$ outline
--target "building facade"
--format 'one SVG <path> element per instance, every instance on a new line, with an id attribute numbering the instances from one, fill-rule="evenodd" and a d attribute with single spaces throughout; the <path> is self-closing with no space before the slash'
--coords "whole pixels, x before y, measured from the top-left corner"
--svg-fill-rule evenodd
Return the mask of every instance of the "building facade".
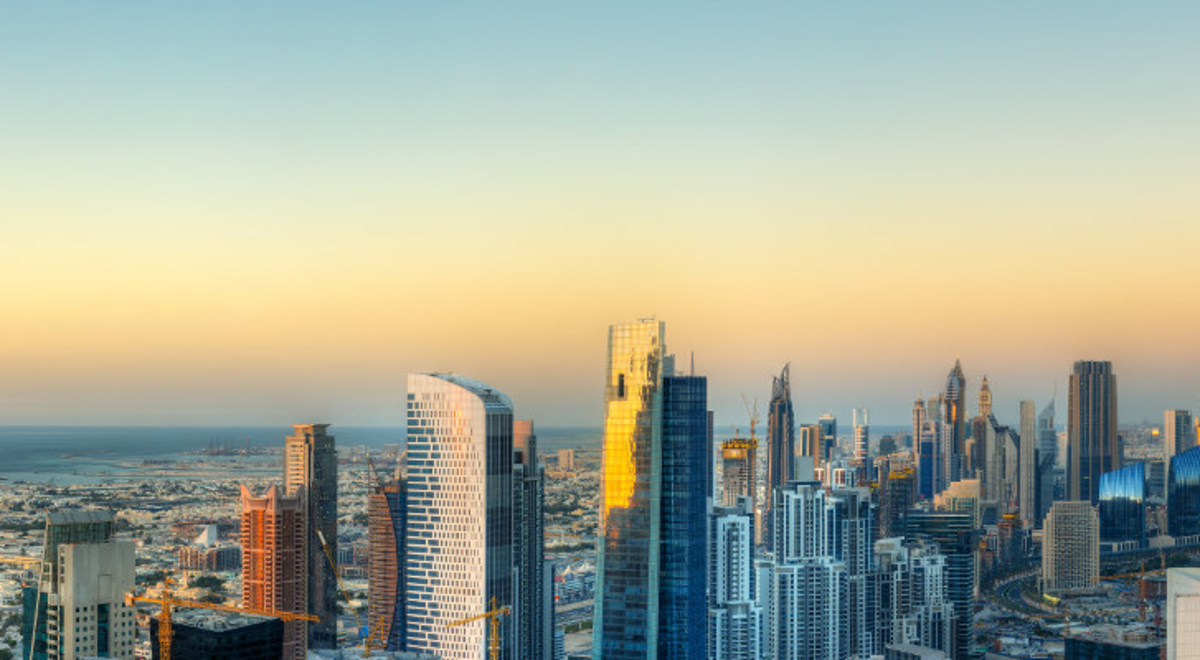
<path id="1" fill-rule="evenodd" d="M 1087 501 L 1095 505 L 1099 499 L 1100 475 L 1120 469 L 1122 460 L 1118 437 L 1117 398 L 1117 380 L 1110 361 L 1076 361 L 1070 377 L 1067 472 L 1067 499 L 1071 501 Z"/>
<path id="2" fill-rule="evenodd" d="M 1200 446 L 1177 455 L 1171 460 L 1167 470 L 1167 511 L 1169 535 L 1177 539 L 1200 535 Z"/>
<path id="3" fill-rule="evenodd" d="M 1147 485 L 1145 463 L 1135 463 L 1113 472 L 1101 475 L 1099 508 L 1101 541 L 1119 543 L 1134 542 L 1138 548 L 1146 545 L 1146 527 Z"/>
<path id="4" fill-rule="evenodd" d="M 875 545 L 875 578 L 876 616 L 875 651 L 877 655 L 893 645 L 913 645 L 948 651 L 952 648 L 954 629 L 954 609 L 947 596 L 948 576 L 945 556 L 940 553 L 936 544 L 920 541 L 906 541 L 900 538 L 879 540 Z"/>
<path id="5" fill-rule="evenodd" d="M 946 559 L 946 596 L 954 610 L 953 632 L 948 654 L 955 660 L 963 660 L 971 657 L 971 637 L 974 621 L 974 597 L 976 582 L 976 560 L 975 553 L 977 526 L 975 515 L 964 511 L 911 511 L 907 519 L 907 537 L 911 540 L 926 541 L 936 544 L 938 550 Z"/>
<path id="6" fill-rule="evenodd" d="M 1166 635 L 1167 660 L 1200 660 L 1200 568 L 1172 568 L 1167 571 Z"/>
<path id="7" fill-rule="evenodd" d="M 1018 483 L 1019 515 L 1026 529 L 1033 529 L 1038 520 L 1037 510 L 1038 500 L 1038 457 L 1037 453 L 1038 443 L 1036 402 L 1029 400 L 1024 400 L 1020 402 L 1019 471 Z"/>
<path id="8" fill-rule="evenodd" d="M 171 660 L 274 660 L 281 657 L 284 633 L 284 622 L 276 618 L 237 613 L 222 612 L 200 609 L 179 609 L 172 613 L 171 623 L 172 631 L 170 654 Z M 158 660 L 163 656 L 158 641 L 160 617 L 153 617 L 150 623 L 150 635 L 153 660 Z"/>
<path id="9" fill-rule="evenodd" d="M 406 515 L 406 499 L 403 479 L 397 479 L 391 483 L 374 485 L 368 497 L 368 607 L 367 624 L 370 635 L 377 641 L 383 643 L 385 651 L 406 651 L 404 636 L 405 625 L 404 568 L 404 542 L 407 530 Z"/>
<path id="10" fill-rule="evenodd" d="M 306 580 L 308 527 L 305 522 L 307 495 L 302 487 L 292 496 L 285 495 L 273 484 L 263 496 L 255 497 L 244 484 L 241 488 L 241 522 L 243 607 L 294 612 L 308 612 Z M 299 620 L 285 622 L 282 660 L 305 660 L 308 640 L 308 622 Z"/>
<path id="11" fill-rule="evenodd" d="M 708 569 L 711 603 L 708 615 L 708 660 L 757 660 L 762 657 L 761 643 L 764 612 L 758 602 L 754 566 L 754 515 L 750 498 L 743 498 L 739 506 L 716 508 L 711 515 L 708 546 L 709 556 Z"/>
<path id="12" fill-rule="evenodd" d="M 757 441 L 749 438 L 732 438 L 722 443 L 721 449 L 722 471 L 722 505 L 727 507 L 736 506 L 738 501 L 745 496 L 756 500 L 757 487 L 756 483 L 757 449 Z"/>
<path id="13" fill-rule="evenodd" d="M 544 550 L 544 493 L 545 469 L 538 461 L 537 441 L 532 420 L 515 420 L 513 435 L 514 450 L 513 543 L 516 560 L 516 605 L 513 610 L 516 627 L 516 659 L 521 660 L 549 660 L 553 643 L 552 573 L 547 571 Z"/>
<path id="14" fill-rule="evenodd" d="M 1094 590 L 1099 574 L 1099 513 L 1090 502 L 1061 501 L 1054 504 L 1044 524 L 1042 563 L 1042 590 L 1048 594 L 1062 594 Z"/>
<path id="15" fill-rule="evenodd" d="M 770 511 L 772 504 L 771 492 L 775 489 L 781 487 L 793 478 L 794 470 L 793 466 L 796 453 L 795 440 L 795 425 L 790 383 L 790 364 L 784 366 L 779 376 L 772 379 L 772 392 L 768 410 L 766 493 L 764 512 L 762 537 L 764 545 L 769 547 L 772 543 L 772 518 Z"/>
<path id="16" fill-rule="evenodd" d="M 338 591 L 336 571 L 328 557 L 337 557 L 337 512 L 338 466 L 334 437 L 327 434 L 328 424 L 293 424 L 294 433 L 286 438 L 284 458 L 285 495 L 294 496 L 303 490 L 305 497 L 305 523 L 307 527 L 307 601 L 310 613 L 319 617 L 321 621 L 312 623 L 308 627 L 309 649 L 337 649 L 337 605 Z"/>
<path id="17" fill-rule="evenodd" d="M 407 401 L 407 517 L 402 588 L 407 599 L 404 637 L 407 650 L 435 654 L 446 660 L 478 660 L 487 643 L 487 622 L 481 620 L 450 628 L 446 624 L 487 612 L 494 597 L 498 605 L 511 607 L 514 601 L 513 490 L 513 408 L 509 397 L 491 386 L 465 377 L 448 374 L 409 374 Z M 501 656 L 506 660 L 513 658 L 512 618 L 501 619 Z"/>

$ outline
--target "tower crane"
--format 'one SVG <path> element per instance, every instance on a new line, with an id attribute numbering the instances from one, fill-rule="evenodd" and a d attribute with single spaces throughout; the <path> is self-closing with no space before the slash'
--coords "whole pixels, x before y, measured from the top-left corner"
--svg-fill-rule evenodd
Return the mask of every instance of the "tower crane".
<path id="1" fill-rule="evenodd" d="M 447 628 L 461 626 L 482 619 L 488 619 L 489 625 L 489 654 L 490 660 L 500 660 L 501 655 L 500 640 L 500 617 L 509 614 L 511 609 L 507 606 L 499 607 L 497 598 L 492 597 L 489 603 L 490 611 L 447 624 Z"/>
<path id="2" fill-rule="evenodd" d="M 752 405 L 744 393 L 742 399 L 748 415 L 750 423 L 750 434 L 752 442 L 756 442 L 756 428 L 759 420 L 758 405 L 758 399 L 755 398 Z"/>
<path id="3" fill-rule="evenodd" d="M 258 615 L 278 618 L 284 621 L 306 621 L 315 622 L 319 620 L 315 615 L 257 608 L 238 607 L 177 598 L 170 592 L 169 585 L 173 582 L 169 578 L 160 597 L 156 598 L 131 594 L 126 595 L 126 604 L 132 606 L 137 602 L 160 605 L 161 609 L 158 634 L 160 656 L 161 660 L 171 660 L 171 643 L 173 634 L 172 619 L 173 608 L 198 608 L 226 612 Z"/>
<path id="4" fill-rule="evenodd" d="M 333 569 L 339 591 L 349 607 L 350 600 L 341 577 L 336 561 L 321 530 L 317 530 L 317 535 L 325 554 Z M 383 636 L 385 632 L 381 625 L 371 628 L 368 637 L 363 641 L 364 651 L 364 657 L 371 657 L 373 650 L 377 648 L 383 650 L 386 645 L 386 640 Z M 362 624 L 356 611 L 350 609 L 351 614 L 354 618 L 356 627 L 361 630 Z M 371 468 L 371 474 L 375 473 L 373 464 L 369 464 Z"/>

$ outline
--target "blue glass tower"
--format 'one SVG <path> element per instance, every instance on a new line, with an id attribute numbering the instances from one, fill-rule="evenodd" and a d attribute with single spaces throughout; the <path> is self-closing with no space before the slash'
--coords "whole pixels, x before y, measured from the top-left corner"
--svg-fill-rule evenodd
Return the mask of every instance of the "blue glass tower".
<path id="1" fill-rule="evenodd" d="M 1100 481 L 1100 496 L 1099 507 L 1101 540 L 1114 542 L 1137 541 L 1140 546 L 1145 544 L 1145 522 L 1146 480 L 1144 463 L 1138 463 L 1102 475 Z"/>
<path id="2" fill-rule="evenodd" d="M 1200 535 L 1200 447 L 1195 447 L 1174 457 L 1170 462 L 1167 481 L 1168 516 L 1168 530 L 1170 535 L 1176 538 L 1196 535 Z"/>
<path id="3" fill-rule="evenodd" d="M 708 427 L 706 378 L 691 376 L 668 376 L 663 379 L 661 540 L 659 610 L 658 659 L 703 658 L 707 651 L 706 551 L 707 521 L 706 515 L 707 503 Z"/>

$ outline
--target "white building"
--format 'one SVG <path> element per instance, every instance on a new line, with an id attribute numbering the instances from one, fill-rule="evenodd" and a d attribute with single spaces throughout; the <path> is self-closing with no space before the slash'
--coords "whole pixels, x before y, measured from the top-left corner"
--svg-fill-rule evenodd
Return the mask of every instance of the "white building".
<path id="1" fill-rule="evenodd" d="M 1099 515 L 1097 509 L 1086 501 L 1061 501 L 1054 503 L 1044 523 L 1042 569 L 1042 588 L 1044 593 L 1053 594 L 1093 590 L 1099 575 Z"/>
<path id="2" fill-rule="evenodd" d="M 710 605 L 708 619 L 708 660 L 756 660 L 761 657 L 761 629 L 763 621 L 763 612 L 757 600 L 755 587 L 753 511 L 749 498 L 742 498 L 741 507 L 718 507 L 713 511 L 709 528 L 709 577 Z"/>
<path id="3" fill-rule="evenodd" d="M 875 544 L 876 614 L 876 653 L 882 653 L 893 645 L 905 646 L 912 645 L 948 651 L 952 647 L 954 610 L 947 594 L 947 579 L 946 557 L 938 551 L 936 544 L 899 538 L 882 539 Z"/>
<path id="4" fill-rule="evenodd" d="M 1200 568 L 1172 568 L 1167 571 L 1167 613 L 1166 628 L 1167 638 L 1167 660 L 1200 660 Z"/>
<path id="5" fill-rule="evenodd" d="M 495 597 L 499 606 L 512 606 L 514 596 L 512 529 L 513 408 L 509 397 L 488 385 L 453 374 L 412 374 L 408 375 L 407 428 L 407 525 L 404 592 L 407 599 L 406 637 L 409 651 L 434 653 L 445 660 L 478 660 L 486 649 L 488 629 L 485 619 L 452 628 L 446 625 L 490 610 L 489 601 Z M 512 624 L 507 617 L 501 620 L 505 658 L 511 653 Z"/>

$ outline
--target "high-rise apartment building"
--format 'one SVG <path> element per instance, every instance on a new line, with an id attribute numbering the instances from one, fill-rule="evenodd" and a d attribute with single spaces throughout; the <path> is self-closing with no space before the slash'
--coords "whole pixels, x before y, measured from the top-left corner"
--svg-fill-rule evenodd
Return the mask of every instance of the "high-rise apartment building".
<path id="1" fill-rule="evenodd" d="M 1038 442 L 1036 405 L 1034 401 L 1024 400 L 1020 403 L 1019 469 L 1018 486 L 1019 514 L 1026 529 L 1033 529 L 1038 520 L 1037 510 L 1038 500 L 1038 458 L 1037 454 Z"/>
<path id="2" fill-rule="evenodd" d="M 770 514 L 772 503 L 771 491 L 783 486 L 793 477 L 795 454 L 795 426 L 790 384 L 790 364 L 784 366 L 780 375 L 772 378 L 772 392 L 768 410 L 766 494 L 762 536 L 764 545 L 771 546 L 773 520 Z"/>
<path id="3" fill-rule="evenodd" d="M 924 511 L 911 511 L 907 519 L 907 536 L 909 540 L 924 540 L 937 544 L 938 552 L 946 556 L 946 595 L 954 610 L 954 628 L 949 653 L 954 660 L 964 660 L 971 657 L 971 637 L 974 620 L 974 595 L 976 580 L 975 544 L 977 524 L 974 516 L 970 512 Z"/>
<path id="4" fill-rule="evenodd" d="M 876 631 L 875 636 L 876 656 L 890 645 L 912 645 L 950 651 L 953 639 L 954 609 L 947 595 L 948 574 L 945 555 L 940 553 L 936 544 L 899 538 L 890 538 L 877 541 L 874 552 L 875 563 Z"/>
<path id="5" fill-rule="evenodd" d="M 914 438 L 917 449 L 918 492 L 923 500 L 931 500 L 945 487 L 940 482 L 943 462 L 941 454 L 942 444 L 940 438 L 940 426 L 936 421 L 925 418 L 921 425 L 920 434 Z"/>
<path id="6" fill-rule="evenodd" d="M 1120 468 L 1122 459 L 1117 432 L 1117 380 L 1110 361 L 1076 361 L 1070 378 L 1067 471 L 1067 500 L 1098 503 L 1100 475 Z"/>
<path id="7" fill-rule="evenodd" d="M 1135 463 L 1113 472 L 1101 475 L 1099 508 L 1100 524 L 1100 539 L 1105 542 L 1120 543 L 1133 543 L 1135 548 L 1143 547 L 1146 542 L 1146 523 L 1147 483 L 1144 463 Z"/>
<path id="8" fill-rule="evenodd" d="M 306 491 L 300 486 L 292 496 L 283 495 L 274 484 L 260 497 L 253 496 L 244 484 L 241 488 L 241 522 L 243 607 L 294 612 L 308 612 L 305 574 L 309 565 L 306 545 L 308 538 L 305 514 L 308 500 Z M 285 622 L 282 660 L 305 660 L 308 635 L 308 621 L 297 620 Z"/>
<path id="9" fill-rule="evenodd" d="M 831 555 L 845 567 L 846 583 L 844 607 L 846 611 L 846 652 L 850 658 L 866 659 L 873 655 L 876 614 L 872 573 L 874 566 L 874 506 L 869 488 L 847 488 L 834 491 L 829 499 L 832 531 Z"/>
<path id="10" fill-rule="evenodd" d="M 880 508 L 879 539 L 903 536 L 905 532 L 905 521 L 908 510 L 915 505 L 918 493 L 916 472 L 911 468 L 890 471 L 882 485 L 882 492 Z"/>
<path id="11" fill-rule="evenodd" d="M 698 657 L 706 652 L 706 576 L 707 500 L 708 426 L 706 378 L 674 375 L 674 359 L 665 353 L 665 324 L 652 319 L 610 327 L 605 398 L 606 403 L 596 601 L 594 609 L 593 658 L 625 660 Z"/>
<path id="12" fill-rule="evenodd" d="M 368 498 L 368 629 L 375 639 L 382 641 L 385 652 L 404 651 L 405 608 L 404 579 L 404 550 L 407 527 L 406 518 L 406 497 L 403 477 L 390 483 L 373 485 Z"/>
<path id="13" fill-rule="evenodd" d="M 402 588 L 406 597 L 404 637 L 408 652 L 430 652 L 446 660 L 478 660 L 486 645 L 487 622 L 481 620 L 449 629 L 445 624 L 486 612 L 493 597 L 500 606 L 514 606 L 513 485 L 513 408 L 509 397 L 493 387 L 465 377 L 448 374 L 409 374 L 407 400 L 407 517 Z M 513 657 L 512 617 L 501 619 L 501 657 Z"/>
<path id="14" fill-rule="evenodd" d="M 1088 501 L 1061 501 L 1054 504 L 1044 523 L 1042 566 L 1042 590 L 1048 594 L 1058 594 L 1087 591 L 1095 588 L 1099 573 L 1099 546 L 1100 530 L 1099 515 L 1095 507 Z"/>
<path id="15" fill-rule="evenodd" d="M 710 606 L 708 616 L 708 660 L 759 660 L 762 656 L 761 644 L 763 620 L 763 611 L 757 600 L 756 575 L 754 568 L 754 512 L 750 498 L 743 498 L 737 507 L 716 507 L 712 512 L 708 532 Z"/>
<path id="16" fill-rule="evenodd" d="M 134 659 L 137 631 L 133 608 L 125 605 L 125 597 L 134 587 L 135 575 L 134 546 L 132 542 L 113 539 L 115 520 L 111 511 L 69 510 L 48 513 L 39 584 L 24 588 L 22 634 L 25 660 L 72 660 L 96 657 Z"/>
<path id="17" fill-rule="evenodd" d="M 869 416 L 869 411 L 864 408 L 854 410 L 854 454 L 855 460 L 861 462 L 865 467 L 869 454 L 870 429 Z"/>
<path id="18" fill-rule="evenodd" d="M 1175 456 L 1169 464 L 1166 484 L 1167 500 L 1168 534 L 1178 540 L 1200 535 L 1200 447 L 1196 447 Z"/>
<path id="19" fill-rule="evenodd" d="M 284 459 L 285 495 L 294 496 L 303 489 L 305 496 L 305 523 L 307 527 L 307 602 L 310 612 L 321 620 L 308 626 L 308 646 L 313 649 L 337 649 L 337 601 L 338 593 L 336 572 L 328 557 L 337 557 L 337 515 L 338 463 L 334 437 L 327 434 L 328 424 L 293 424 L 294 435 L 286 437 Z"/>
<path id="20" fill-rule="evenodd" d="M 537 442 L 532 420 L 515 420 L 513 434 L 514 455 L 513 494 L 513 543 L 516 564 L 515 589 L 516 602 L 513 610 L 516 632 L 516 660 L 549 660 L 553 642 L 552 572 L 546 570 L 544 550 L 544 468 L 538 462 Z"/>
<path id="21" fill-rule="evenodd" d="M 767 609 L 768 644 L 762 657 L 776 660 L 825 660 L 847 658 L 849 651 L 849 608 L 845 605 L 848 587 L 846 566 L 834 556 L 834 510 L 821 483 L 795 481 L 771 493 L 775 501 L 772 510 L 778 532 L 774 539 L 772 567 Z"/>
<path id="22" fill-rule="evenodd" d="M 1195 423 L 1191 412 L 1187 410 L 1169 410 L 1165 412 L 1164 435 L 1163 439 L 1164 447 L 1164 460 L 1168 462 L 1175 456 L 1197 446 Z"/>

